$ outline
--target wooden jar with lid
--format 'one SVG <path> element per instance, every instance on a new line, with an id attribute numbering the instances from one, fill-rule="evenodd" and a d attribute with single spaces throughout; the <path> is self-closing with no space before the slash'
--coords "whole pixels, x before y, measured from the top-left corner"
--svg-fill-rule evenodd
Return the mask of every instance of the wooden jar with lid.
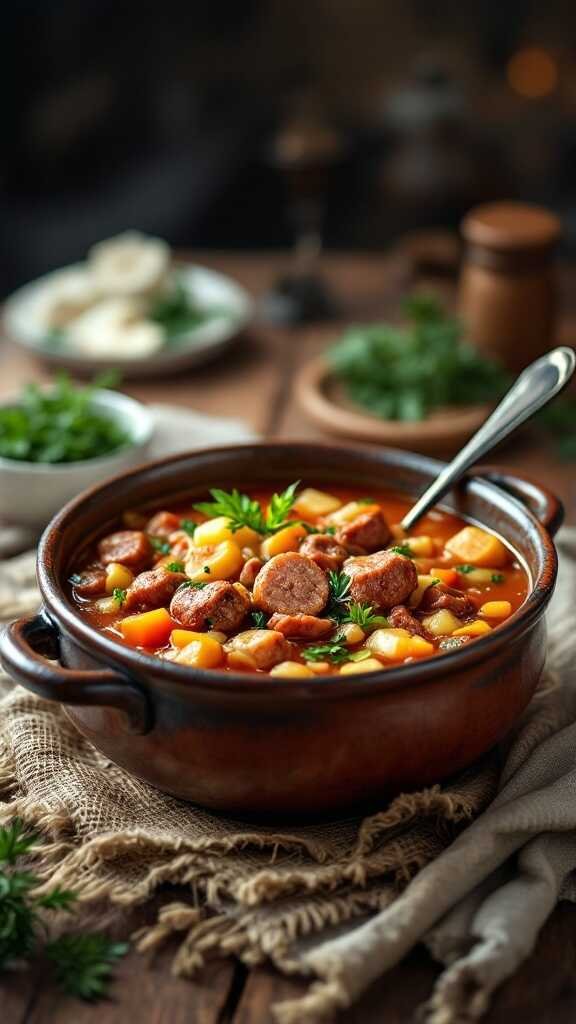
<path id="1" fill-rule="evenodd" d="M 462 222 L 461 228 L 466 247 L 459 283 L 459 309 L 469 341 L 482 352 L 497 359 L 511 370 L 519 370 L 553 346 L 556 308 L 556 289 L 553 256 L 561 231 L 559 219 L 543 208 L 517 202 L 497 202 L 479 206 L 470 211 Z"/>

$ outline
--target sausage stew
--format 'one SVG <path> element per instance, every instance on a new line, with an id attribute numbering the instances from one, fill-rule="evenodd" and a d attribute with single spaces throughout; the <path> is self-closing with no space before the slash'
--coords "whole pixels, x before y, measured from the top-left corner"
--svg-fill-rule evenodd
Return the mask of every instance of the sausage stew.
<path id="1" fill-rule="evenodd" d="M 192 668 L 258 672 L 291 678 L 373 671 L 440 654 L 469 643 L 491 631 L 514 612 L 528 595 L 529 579 L 512 551 L 497 537 L 446 512 L 435 509 L 406 537 L 398 525 L 410 504 L 394 494 L 335 488 L 328 492 L 293 484 L 280 494 L 260 489 L 247 495 L 213 489 L 210 500 L 185 507 L 161 509 L 152 515 L 136 510 L 127 512 L 118 528 L 81 557 L 70 578 L 71 598 L 78 611 L 93 627 L 127 645 Z"/>

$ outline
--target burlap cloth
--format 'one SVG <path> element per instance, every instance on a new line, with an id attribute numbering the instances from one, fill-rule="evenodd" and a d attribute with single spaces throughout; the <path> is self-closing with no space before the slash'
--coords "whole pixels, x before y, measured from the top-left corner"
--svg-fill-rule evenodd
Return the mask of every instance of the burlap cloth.
<path id="1" fill-rule="evenodd" d="M 491 991 L 528 955 L 539 929 L 559 897 L 576 898 L 571 872 L 576 866 L 576 707 L 570 683 L 576 646 L 574 619 L 576 535 L 566 530 L 561 538 L 561 578 L 551 614 L 548 668 L 542 686 L 508 744 L 451 782 L 397 798 L 373 816 L 274 831 L 220 817 L 159 793 L 113 765 L 76 733 L 57 705 L 35 698 L 3 677 L 0 710 L 0 820 L 18 815 L 44 836 L 46 844 L 34 868 L 43 881 L 76 888 L 85 907 L 128 907 L 144 902 L 166 882 L 181 886 L 181 900 L 168 903 L 138 939 L 141 950 L 154 948 L 172 934 L 180 937 L 173 970 L 186 976 L 199 969 L 209 956 L 237 956 L 250 965 L 269 958 L 280 970 L 308 975 L 312 983 L 305 997 L 275 1007 L 282 1024 L 330 1019 L 338 1008 L 348 1006 L 373 979 L 395 963 L 422 937 L 446 967 L 425 1012 L 437 1024 L 476 1019 L 485 1011 Z M 37 607 L 33 552 L 0 563 L 0 620 L 8 620 Z"/>

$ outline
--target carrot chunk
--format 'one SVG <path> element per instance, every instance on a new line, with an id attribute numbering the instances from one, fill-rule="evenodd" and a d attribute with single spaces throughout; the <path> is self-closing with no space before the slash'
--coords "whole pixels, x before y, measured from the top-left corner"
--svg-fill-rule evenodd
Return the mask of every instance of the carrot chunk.
<path id="1" fill-rule="evenodd" d="M 117 624 L 124 638 L 131 646 L 138 647 L 156 648 L 166 644 L 175 625 L 166 608 L 161 608 L 126 617 Z"/>

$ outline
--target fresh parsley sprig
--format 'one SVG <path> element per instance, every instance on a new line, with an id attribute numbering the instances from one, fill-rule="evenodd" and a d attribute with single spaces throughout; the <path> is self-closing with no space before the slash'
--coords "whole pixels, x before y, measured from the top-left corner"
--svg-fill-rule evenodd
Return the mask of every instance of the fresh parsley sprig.
<path id="1" fill-rule="evenodd" d="M 327 661 L 333 664 L 340 664 L 345 661 L 349 660 L 349 650 L 345 640 L 335 640 L 324 644 L 312 645 L 301 650 L 301 655 L 305 660 L 315 662 Z"/>
<path id="2" fill-rule="evenodd" d="M 68 994 L 89 1000 L 94 1000 L 105 994 L 113 965 L 129 949 L 125 943 L 113 942 L 100 933 L 86 933 L 66 934 L 42 947 L 41 938 L 44 929 L 46 912 L 71 912 L 77 899 L 73 891 L 55 887 L 40 896 L 32 895 L 41 882 L 33 873 L 16 869 L 16 864 L 19 858 L 28 854 L 39 845 L 38 837 L 27 830 L 21 820 L 16 818 L 8 826 L 0 828 L 0 970 L 20 961 L 43 954 L 54 964 L 57 984 Z"/>
<path id="3" fill-rule="evenodd" d="M 258 610 L 250 611 L 250 617 L 255 627 L 259 629 L 263 629 L 267 627 L 268 618 L 264 612 Z"/>
<path id="4" fill-rule="evenodd" d="M 398 544 L 389 549 L 391 552 L 396 553 L 405 557 L 413 559 L 414 555 L 410 548 L 408 544 Z"/>
<path id="5" fill-rule="evenodd" d="M 296 481 L 279 494 L 273 493 L 266 515 L 257 500 L 239 492 L 236 488 L 228 492 L 215 487 L 209 491 L 214 501 L 196 503 L 194 509 L 211 518 L 225 515 L 229 520 L 229 528 L 233 533 L 242 528 L 247 527 L 262 535 L 276 532 L 295 520 L 287 519 L 293 506 L 299 481 Z"/>
<path id="6" fill-rule="evenodd" d="M 325 614 L 337 622 L 342 622 L 348 611 L 348 606 L 351 599 L 350 591 L 351 579 L 347 574 L 341 571 L 328 571 L 329 595 L 329 600 Z"/>
<path id="7" fill-rule="evenodd" d="M 364 629 L 384 628 L 390 626 L 387 618 L 374 612 L 374 607 L 367 603 L 350 603 L 346 614 L 342 621 L 344 623 L 352 623 L 357 625 Z"/>

